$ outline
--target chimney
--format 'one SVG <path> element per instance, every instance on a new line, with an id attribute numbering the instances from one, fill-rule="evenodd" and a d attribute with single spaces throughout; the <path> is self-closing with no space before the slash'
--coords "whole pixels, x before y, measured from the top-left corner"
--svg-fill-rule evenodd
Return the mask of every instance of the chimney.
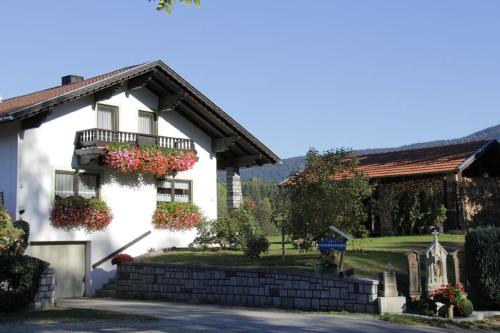
<path id="1" fill-rule="evenodd" d="M 72 84 L 73 83 L 81 81 L 84 79 L 82 76 L 74 75 L 66 75 L 61 78 L 61 81 L 62 85 Z"/>

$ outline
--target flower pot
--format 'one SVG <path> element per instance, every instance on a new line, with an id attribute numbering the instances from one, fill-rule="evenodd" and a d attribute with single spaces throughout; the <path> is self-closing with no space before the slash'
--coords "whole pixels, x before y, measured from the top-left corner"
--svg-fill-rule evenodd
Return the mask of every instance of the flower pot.
<path id="1" fill-rule="evenodd" d="M 332 274 L 337 273 L 337 267 L 324 266 L 320 265 L 315 265 L 314 270 L 315 273 L 325 273 Z"/>

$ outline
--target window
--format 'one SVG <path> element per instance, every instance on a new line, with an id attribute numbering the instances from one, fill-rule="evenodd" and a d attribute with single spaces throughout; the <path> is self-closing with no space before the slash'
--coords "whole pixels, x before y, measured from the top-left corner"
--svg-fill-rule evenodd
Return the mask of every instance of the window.
<path id="1" fill-rule="evenodd" d="M 94 174 L 76 174 L 72 172 L 56 171 L 55 178 L 55 197 L 66 197 L 79 195 L 85 198 L 91 198 L 99 196 L 98 190 L 99 180 L 99 176 Z"/>
<path id="2" fill-rule="evenodd" d="M 158 182 L 157 195 L 157 202 L 172 202 L 174 201 L 179 202 L 187 202 L 191 201 L 191 194 L 192 190 L 191 181 L 185 180 L 170 179 L 166 179 Z"/>
<path id="3" fill-rule="evenodd" d="M 110 130 L 114 131 L 118 131 L 118 107 L 109 105 L 97 104 L 97 128 L 100 129 Z"/>
<path id="4" fill-rule="evenodd" d="M 142 134 L 155 135 L 156 135 L 156 125 L 155 114 L 151 112 L 143 111 L 139 111 L 139 124 L 138 128 L 139 130 L 138 132 Z"/>

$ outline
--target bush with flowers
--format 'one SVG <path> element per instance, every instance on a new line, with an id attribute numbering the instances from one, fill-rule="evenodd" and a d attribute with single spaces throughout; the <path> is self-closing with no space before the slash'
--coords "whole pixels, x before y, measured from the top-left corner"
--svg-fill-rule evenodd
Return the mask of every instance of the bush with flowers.
<path id="1" fill-rule="evenodd" d="M 114 265 L 130 262 L 132 262 L 135 260 L 130 255 L 121 253 L 116 255 L 112 258 L 111 264 Z"/>
<path id="2" fill-rule="evenodd" d="M 432 292 L 430 296 L 435 302 L 439 302 L 448 305 L 457 305 L 462 302 L 463 298 L 464 289 L 462 285 L 458 283 L 456 284 L 448 283 L 448 284 L 439 289 Z"/>
<path id="3" fill-rule="evenodd" d="M 67 231 L 72 230 L 78 230 L 82 229 L 88 232 L 100 231 L 105 229 L 109 225 L 112 220 L 113 216 L 110 209 L 109 209 L 104 201 L 96 198 L 85 198 L 78 196 L 72 196 L 68 197 L 62 198 L 57 197 L 51 212 L 50 220 L 53 226 Z"/>
<path id="4" fill-rule="evenodd" d="M 112 144 L 107 146 L 103 161 L 108 166 L 121 173 L 147 173 L 152 174 L 159 178 L 163 177 L 174 172 L 185 171 L 191 169 L 198 160 L 198 158 L 195 151 L 185 151 L 177 149 L 167 149 L 154 146 L 137 147 L 124 144 Z"/>
<path id="5" fill-rule="evenodd" d="M 153 217 L 152 222 L 156 229 L 162 229 L 176 231 L 188 230 L 193 228 L 201 222 L 202 218 L 199 208 L 191 202 L 159 202 Z"/>

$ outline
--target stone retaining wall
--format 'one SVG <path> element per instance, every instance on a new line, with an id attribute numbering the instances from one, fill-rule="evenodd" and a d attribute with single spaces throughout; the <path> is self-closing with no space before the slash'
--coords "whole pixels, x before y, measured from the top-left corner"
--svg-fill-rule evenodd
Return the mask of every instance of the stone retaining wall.
<path id="1" fill-rule="evenodd" d="M 324 311 L 344 311 L 373 313 L 377 312 L 377 297 L 378 281 L 369 279 L 355 278 L 342 278 L 332 274 L 322 274 L 304 271 L 201 266 L 166 264 L 136 263 L 125 263 L 118 266 L 116 279 L 117 291 L 117 297 L 123 298 L 146 299 L 153 299 L 200 303 L 210 303 L 243 306 L 272 307 L 292 309 Z"/>
<path id="2" fill-rule="evenodd" d="M 55 301 L 55 286 L 56 284 L 55 273 L 53 269 L 49 267 L 41 275 L 39 288 L 32 303 L 31 303 L 29 307 L 36 310 L 42 309 L 46 309 L 54 307 Z"/>

